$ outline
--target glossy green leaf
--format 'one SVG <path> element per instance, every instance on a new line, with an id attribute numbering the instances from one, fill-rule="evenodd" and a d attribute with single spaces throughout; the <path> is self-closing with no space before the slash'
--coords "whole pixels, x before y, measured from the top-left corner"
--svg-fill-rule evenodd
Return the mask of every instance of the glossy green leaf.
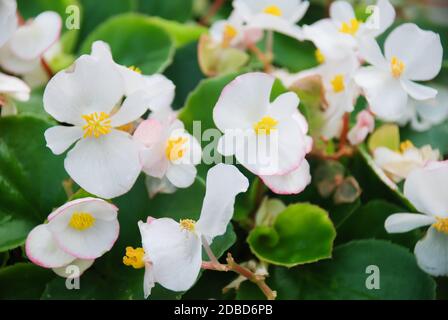
<path id="1" fill-rule="evenodd" d="M 381 147 L 385 147 L 389 149 L 395 151 L 399 151 L 400 139 L 399 127 L 394 124 L 385 124 L 373 132 L 368 141 L 368 147 L 370 152 L 373 152 L 376 148 Z"/>
<path id="2" fill-rule="evenodd" d="M 154 16 L 158 16 L 166 19 L 175 20 L 180 22 L 184 22 L 192 18 L 193 8 L 193 0 L 171 0 L 167 1 L 139 0 L 138 3 L 138 10 L 143 13 Z"/>
<path id="3" fill-rule="evenodd" d="M 114 59 L 118 63 L 127 66 L 134 66 L 140 68 L 144 74 L 152 74 L 157 72 L 161 72 L 171 63 L 174 52 L 174 42 L 168 33 L 161 28 L 150 21 L 146 16 L 135 14 L 126 14 L 115 16 L 98 26 L 87 38 L 82 45 L 80 51 L 86 54 L 90 53 L 92 43 L 97 40 L 102 40 L 106 42 L 110 45 Z"/>
<path id="4" fill-rule="evenodd" d="M 46 146 L 44 131 L 53 124 L 49 122 L 32 116 L 11 116 L 0 119 L 0 252 L 22 245 L 28 233 L 35 225 L 42 223 L 53 208 L 59 206 L 67 199 L 61 182 L 67 178 L 63 165 L 63 156 L 54 156 Z"/>
<path id="5" fill-rule="evenodd" d="M 173 21 L 163 19 L 159 17 L 153 17 L 153 16 L 147 19 L 155 25 L 160 27 L 173 37 L 175 44 L 178 48 L 190 43 L 198 40 L 201 35 L 207 32 L 207 28 L 206 28 L 195 23 L 189 23 L 183 24 Z"/>
<path id="6" fill-rule="evenodd" d="M 407 127 L 403 128 L 400 132 L 403 140 L 409 140 L 418 147 L 421 147 L 425 145 L 430 145 L 434 149 L 439 149 L 440 153 L 444 155 L 448 155 L 448 145 L 446 137 L 448 137 L 448 120 L 443 123 L 432 127 L 428 131 L 418 132 Z"/>
<path id="7" fill-rule="evenodd" d="M 335 248 L 332 259 L 323 261 L 313 265 L 297 267 L 289 269 L 278 267 L 271 269 L 268 284 L 278 293 L 278 299 L 325 300 L 339 300 L 343 299 L 366 300 L 422 300 L 435 298 L 435 281 L 417 266 L 414 255 L 405 248 L 382 240 L 363 240 L 348 243 Z M 245 282 L 238 292 L 237 298 L 242 299 L 263 298 L 251 283 Z M 369 267 L 379 271 L 379 289 L 372 288 L 373 281 L 372 277 L 373 271 Z"/>
<path id="8" fill-rule="evenodd" d="M 336 233 L 333 224 L 328 216 L 327 212 L 317 206 L 306 203 L 302 203 L 289 206 L 277 216 L 272 226 L 260 226 L 256 227 L 251 231 L 247 240 L 252 251 L 259 259 L 278 265 L 291 267 L 296 265 L 314 262 L 331 257 L 333 243 Z"/>

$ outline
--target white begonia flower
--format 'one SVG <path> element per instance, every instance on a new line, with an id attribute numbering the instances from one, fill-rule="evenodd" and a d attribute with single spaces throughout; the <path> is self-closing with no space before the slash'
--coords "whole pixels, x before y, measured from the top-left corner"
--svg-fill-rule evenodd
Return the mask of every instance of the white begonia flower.
<path id="1" fill-rule="evenodd" d="M 141 122 L 134 133 L 134 139 L 144 146 L 140 152 L 140 158 L 143 165 L 143 171 L 149 176 L 158 179 L 160 183 L 154 183 L 154 185 L 148 185 L 153 188 L 148 190 L 151 196 L 158 192 L 166 190 L 169 192 L 173 191 L 173 187 L 186 188 L 192 185 L 195 179 L 197 171 L 195 166 L 201 161 L 202 153 L 201 147 L 196 138 L 191 135 L 185 130 L 182 121 L 175 119 L 169 119 L 159 120 L 152 118 Z"/>
<path id="2" fill-rule="evenodd" d="M 389 216 L 385 222 L 385 227 L 388 233 L 401 233 L 410 231 L 414 229 L 431 225 L 425 237 L 416 244 L 414 251 L 419 267 L 432 276 L 448 276 L 448 199 L 447 195 L 448 185 L 448 161 L 442 162 L 431 162 L 423 168 L 419 168 L 410 173 L 404 184 L 404 194 L 414 206 L 422 214 L 406 213 L 397 213 Z"/>
<path id="3" fill-rule="evenodd" d="M 11 115 L 16 113 L 16 109 L 14 101 L 27 101 L 30 96 L 30 89 L 27 84 L 18 78 L 4 74 L 0 72 L 0 113 L 2 116 Z"/>
<path id="4" fill-rule="evenodd" d="M 121 100 L 125 94 L 125 86 L 123 78 L 119 72 L 107 61 L 84 55 L 78 58 L 71 69 L 57 73 L 49 82 L 45 90 L 43 99 L 45 110 L 58 121 L 73 126 L 56 126 L 48 129 L 45 133 L 47 145 L 55 154 L 60 154 L 67 150 L 73 143 L 78 142 L 68 153 L 64 163 L 66 170 L 75 182 L 87 191 L 103 198 L 113 198 L 128 192 L 136 180 L 142 168 L 139 158 L 139 144 L 132 139 L 131 135 L 119 128 L 140 118 L 147 111 L 148 101 L 145 92 L 139 91 L 127 96 L 120 107 Z"/>
<path id="5" fill-rule="evenodd" d="M 244 22 L 242 18 L 238 15 L 236 11 L 233 11 L 227 20 L 221 20 L 214 22 L 210 28 L 210 35 L 212 39 L 215 43 L 219 43 L 223 48 L 232 47 L 238 48 L 245 49 L 247 45 L 256 43 L 261 39 L 263 35 L 262 30 L 256 28 L 248 27 Z"/>
<path id="6" fill-rule="evenodd" d="M 233 5 L 236 11 L 251 28 L 259 28 L 265 30 L 270 30 L 275 31 L 300 40 L 303 37 L 301 28 L 295 24 L 300 21 L 305 14 L 309 6 L 309 2 L 300 0 L 234 0 Z"/>
<path id="7" fill-rule="evenodd" d="M 416 131 L 425 131 L 436 125 L 443 123 L 444 121 L 448 119 L 448 102 L 448 88 L 438 85 L 433 86 L 438 92 L 437 96 L 431 99 L 419 101 L 412 99 L 408 99 L 407 113 L 398 121 L 401 126 L 403 126 L 410 122 L 411 128 Z"/>
<path id="8" fill-rule="evenodd" d="M 371 14 L 365 22 L 358 20 L 355 15 L 352 5 L 345 1 L 336 1 L 331 4 L 330 9 L 330 18 L 320 20 L 312 25 L 303 27 L 303 31 L 305 38 L 312 41 L 321 52 L 326 59 L 341 59 L 349 52 L 353 51 L 357 52 L 366 40 L 373 39 L 382 33 L 391 26 L 395 18 L 395 10 L 388 0 L 378 0 L 375 6 L 370 6 Z"/>
<path id="9" fill-rule="evenodd" d="M 125 95 L 130 95 L 138 91 L 143 91 L 146 95 L 146 99 L 148 102 L 148 109 L 154 112 L 171 111 L 171 105 L 174 99 L 175 93 L 175 86 L 172 81 L 160 74 L 149 75 L 143 75 L 141 70 L 135 66 L 125 67 L 114 62 L 111 51 L 110 46 L 106 43 L 102 41 L 95 41 L 92 45 L 91 55 L 103 60 L 108 61 L 114 65 L 123 77 L 125 82 Z"/>
<path id="10" fill-rule="evenodd" d="M 420 84 L 414 81 L 425 81 L 433 79 L 440 71 L 442 62 L 443 50 L 439 35 L 431 31 L 424 31 L 414 24 L 406 23 L 394 29 L 385 41 L 385 56 L 382 55 L 380 48 L 374 39 L 361 48 L 361 54 L 372 66 L 364 67 L 359 70 L 355 76 L 355 81 L 363 90 L 372 112 L 382 119 L 389 121 L 399 120 L 406 112 L 408 95 L 417 100 L 425 100 L 433 98 L 437 95 L 437 90 Z"/>
<path id="11" fill-rule="evenodd" d="M 284 175 L 299 168 L 306 154 L 310 143 L 308 138 L 304 133 L 304 128 L 301 122 L 302 118 L 298 110 L 299 99 L 296 94 L 292 92 L 284 93 L 270 103 L 270 97 L 275 78 L 264 73 L 248 73 L 237 77 L 224 88 L 218 101 L 213 109 L 213 118 L 216 125 L 224 134 L 218 142 L 218 152 L 225 156 L 235 155 L 236 160 L 256 175 Z"/>
<path id="12" fill-rule="evenodd" d="M 397 183 L 406 178 L 414 170 L 425 166 L 428 162 L 440 160 L 440 153 L 438 149 L 433 150 L 429 144 L 420 148 L 417 148 L 408 140 L 400 144 L 400 151 L 394 151 L 385 147 L 377 147 L 374 151 L 373 157 L 375 162 L 393 181 Z"/>
<path id="13" fill-rule="evenodd" d="M 59 38 L 62 26 L 62 22 L 61 18 L 56 12 L 46 11 L 31 19 L 17 29 L 7 42 L 0 49 L 0 66 L 5 70 L 12 73 L 23 75 L 36 69 L 41 62 L 41 58 L 45 51 L 51 47 Z"/>
<path id="14" fill-rule="evenodd" d="M 214 238 L 224 234 L 233 214 L 234 209 L 235 197 L 248 189 L 249 183 L 246 177 L 234 166 L 222 164 L 218 164 L 209 170 L 207 174 L 206 191 L 199 220 L 182 219 L 179 223 L 170 218 L 148 219 L 147 223 L 139 222 L 143 248 L 133 249 L 129 247 L 123 260 L 124 264 L 138 268 L 145 267 L 144 288 L 145 298 L 149 296 L 153 286 L 157 283 L 170 290 L 177 291 L 184 291 L 189 289 L 197 279 L 202 263 L 202 244 L 208 251 Z"/>
<path id="15" fill-rule="evenodd" d="M 369 133 L 372 133 L 375 127 L 375 120 L 372 114 L 367 110 L 362 110 L 357 116 L 357 120 L 355 125 L 348 133 L 347 137 L 349 141 L 352 145 L 357 145 L 363 142 L 366 138 Z"/>
<path id="16" fill-rule="evenodd" d="M 110 250 L 118 237 L 119 231 L 119 224 L 117 218 L 118 208 L 104 200 L 96 198 L 83 198 L 68 202 L 53 212 L 48 217 L 48 223 L 36 226 L 28 235 L 25 247 L 27 257 L 34 263 L 45 268 L 51 268 L 59 275 L 67 277 L 66 267 L 74 265 L 79 267 L 81 273 L 92 265 L 94 260 Z"/>
<path id="17" fill-rule="evenodd" d="M 9 40 L 14 33 L 17 28 L 18 23 L 17 12 L 16 14 L 17 9 L 17 5 L 16 0 L 0 0 L 0 31 L 1 29 L 0 36 L 0 48 Z"/>

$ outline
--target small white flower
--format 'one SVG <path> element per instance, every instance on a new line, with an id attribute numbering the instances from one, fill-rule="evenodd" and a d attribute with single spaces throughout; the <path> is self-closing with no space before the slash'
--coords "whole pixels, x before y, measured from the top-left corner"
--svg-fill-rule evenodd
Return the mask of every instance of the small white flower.
<path id="1" fill-rule="evenodd" d="M 375 120 L 372 114 L 367 110 L 362 110 L 357 116 L 357 120 L 355 125 L 349 132 L 347 136 L 349 142 L 353 145 L 357 145 L 363 142 L 366 138 L 368 134 L 373 132 L 375 125 Z"/>
<path id="2" fill-rule="evenodd" d="M 16 29 L 18 24 L 18 20 L 16 12 L 17 10 L 17 5 L 16 0 L 0 0 L 0 31 L 1 29 L 0 36 L 0 48 L 9 40 L 14 33 Z"/>
<path id="3" fill-rule="evenodd" d="M 175 119 L 169 119 L 159 120 L 151 118 L 140 123 L 134 134 L 134 139 L 144 146 L 140 152 L 140 158 L 143 165 L 143 170 L 148 176 L 159 179 L 159 183 L 149 184 L 151 188 L 147 191 L 153 196 L 157 191 L 166 191 L 169 193 L 173 191 L 173 187 L 186 188 L 193 184 L 197 171 L 195 166 L 200 162 L 202 154 L 201 146 L 195 137 L 191 135 L 185 130 L 182 121 Z"/>
<path id="4" fill-rule="evenodd" d="M 249 27 L 275 31 L 298 39 L 302 39 L 302 32 L 300 27 L 295 24 L 305 15 L 305 14 L 309 6 L 309 2 L 300 0 L 234 0 L 233 5 L 237 13 L 242 17 Z"/>
<path id="5" fill-rule="evenodd" d="M 123 260 L 125 264 L 138 268 L 145 267 L 144 288 L 145 298 L 149 296 L 153 286 L 157 283 L 170 290 L 177 291 L 184 291 L 189 289 L 197 279 L 202 263 L 202 244 L 207 250 L 215 237 L 224 234 L 233 214 L 236 195 L 247 190 L 249 184 L 247 178 L 242 175 L 236 167 L 230 165 L 218 164 L 209 170 L 207 175 L 206 190 L 200 217 L 198 221 L 187 219 L 181 220 L 179 223 L 170 218 L 148 219 L 147 223 L 139 222 L 139 226 L 142 237 L 143 248 L 134 249 L 130 248 Z"/>
<path id="6" fill-rule="evenodd" d="M 171 105 L 174 99 L 175 93 L 175 86 L 172 81 L 171 81 L 161 74 L 147 75 L 143 75 L 141 70 L 134 66 L 126 67 L 118 64 L 114 62 L 109 45 L 102 41 L 95 41 L 92 45 L 92 50 L 91 55 L 101 60 L 108 61 L 114 65 L 123 77 L 125 82 L 125 95 L 128 96 L 138 91 L 142 91 L 146 95 L 145 99 L 147 100 L 149 110 L 155 112 L 166 112 L 171 111 Z"/>
<path id="7" fill-rule="evenodd" d="M 120 73 L 107 61 L 84 55 L 77 60 L 71 69 L 57 73 L 49 82 L 44 93 L 44 109 L 59 122 L 72 125 L 66 126 L 61 125 L 50 128 L 45 133 L 47 145 L 55 154 L 60 154 L 67 150 L 73 143 L 77 142 L 75 146 L 69 151 L 64 162 L 65 168 L 74 181 L 87 191 L 103 198 L 112 198 L 123 194 L 130 190 L 141 170 L 141 164 L 139 160 L 139 144 L 133 140 L 128 132 L 120 130 L 120 127 L 139 119 L 147 110 L 147 100 L 144 92 L 139 91 L 127 96 L 121 106 L 121 102 L 125 94 L 125 83 Z"/>
<path id="8" fill-rule="evenodd" d="M 13 35 L 9 39 L 0 49 L 0 66 L 5 70 L 12 73 L 22 75 L 30 72 L 38 68 L 42 56 L 59 38 L 62 26 L 62 22 L 60 16 L 55 12 L 47 11 L 40 14 L 33 19 L 28 21 L 23 25 L 17 28 Z"/>
<path id="9" fill-rule="evenodd" d="M 361 48 L 361 54 L 372 66 L 364 67 L 359 70 L 355 77 L 355 81 L 363 90 L 372 112 L 382 119 L 389 121 L 399 120 L 406 112 L 408 95 L 417 100 L 425 100 L 433 98 L 437 95 L 437 90 L 420 84 L 414 81 L 425 81 L 433 79 L 440 71 L 442 62 L 443 50 L 439 35 L 433 32 L 422 30 L 414 24 L 407 23 L 400 26 L 390 33 L 385 43 L 385 56 L 383 56 L 377 43 L 373 39 Z"/>
<path id="10" fill-rule="evenodd" d="M 429 145 L 424 146 L 421 148 L 416 148 L 410 141 L 406 141 L 400 144 L 400 151 L 394 151 L 385 147 L 379 147 L 374 150 L 374 161 L 394 182 L 399 182 L 407 177 L 414 170 L 425 166 L 428 162 L 440 160 L 440 153 L 438 149 L 433 150 Z"/>
<path id="11" fill-rule="evenodd" d="M 4 74 L 0 72 L 0 113 L 2 116 L 14 114 L 16 113 L 16 109 L 14 101 L 27 101 L 30 96 L 30 89 L 27 84 L 18 78 Z"/>
<path id="12" fill-rule="evenodd" d="M 45 268 L 52 268 L 58 275 L 65 276 L 65 266 L 76 265 L 80 268 L 81 273 L 92 265 L 94 261 L 112 248 L 119 234 L 119 224 L 117 218 L 118 208 L 102 199 L 92 198 L 84 198 L 69 202 L 57 209 L 48 216 L 48 223 L 36 226 L 28 235 L 25 246 L 27 257 L 34 263 Z"/>
<path id="13" fill-rule="evenodd" d="M 412 99 L 412 98 L 408 100 L 407 113 L 397 122 L 402 126 L 410 122 L 411 128 L 419 132 L 428 130 L 433 126 L 443 123 L 444 121 L 448 119 L 448 102 L 448 88 L 438 85 L 433 86 L 438 92 L 437 96 L 431 99 L 419 101 Z"/>
<path id="14" fill-rule="evenodd" d="M 362 46 L 364 41 L 375 38 L 391 26 L 395 18 L 395 10 L 388 0 L 378 0 L 376 6 L 372 8 L 372 13 L 364 23 L 356 18 L 352 5 L 345 1 L 336 1 L 331 4 L 330 9 L 330 18 L 321 20 L 310 26 L 304 26 L 303 31 L 306 38 L 312 41 L 327 59 L 342 59 L 348 52 L 357 51 Z"/>
<path id="15" fill-rule="evenodd" d="M 425 167 L 414 170 L 407 178 L 404 185 L 404 194 L 421 214 L 407 213 L 397 213 L 389 216 L 385 222 L 385 227 L 388 233 L 401 233 L 410 231 L 414 229 L 426 226 L 431 226 L 423 239 L 417 242 L 414 250 L 417 260 L 418 265 L 427 273 L 434 276 L 448 276 L 448 199 L 447 195 L 448 169 L 448 161 L 442 162 L 431 162 Z"/>

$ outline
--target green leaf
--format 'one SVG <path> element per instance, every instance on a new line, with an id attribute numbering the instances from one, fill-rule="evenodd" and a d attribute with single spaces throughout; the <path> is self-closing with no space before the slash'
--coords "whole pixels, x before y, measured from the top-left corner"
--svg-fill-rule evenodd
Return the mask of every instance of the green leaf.
<path id="1" fill-rule="evenodd" d="M 63 156 L 54 156 L 46 146 L 43 132 L 53 124 L 49 122 L 32 116 L 11 116 L 0 119 L 0 252 L 22 245 L 29 231 L 36 225 L 42 223 L 53 208 L 59 206 L 67 199 L 61 182 L 67 178 L 63 165 Z"/>
<path id="2" fill-rule="evenodd" d="M 375 299 L 394 300 L 423 300 L 435 298 L 435 281 L 417 266 L 414 255 L 405 248 L 382 240 L 363 240 L 349 243 L 335 248 L 332 259 L 323 261 L 316 264 L 289 269 L 278 267 L 273 268 L 268 279 L 268 283 L 272 289 L 277 291 L 278 299 L 331 300 L 353 299 L 358 300 Z M 260 298 L 259 294 L 251 283 L 246 283 L 238 290 L 237 299 L 247 299 Z M 378 266 L 380 289 L 367 289 L 366 283 L 371 283 L 371 272 L 366 271 L 369 266 Z"/>
<path id="3" fill-rule="evenodd" d="M 80 40 L 86 39 L 89 35 L 95 28 L 106 20 L 112 17 L 117 15 L 137 10 L 137 0 L 110 0 L 106 1 L 88 0 L 80 0 L 81 3 L 85 12 L 85 14 L 81 23 L 81 27 Z M 53 0 L 46 0 L 51 1 Z"/>
<path id="4" fill-rule="evenodd" d="M 45 269 L 29 263 L 18 263 L 14 265 L 0 269 L 0 299 L 39 299 L 48 281 L 50 281 L 55 275 L 51 270 Z"/>
<path id="5" fill-rule="evenodd" d="M 381 147 L 385 147 L 393 151 L 399 151 L 400 139 L 399 127 L 394 124 L 385 124 L 377 129 L 370 137 L 368 141 L 368 147 L 370 152 L 373 152 L 376 148 Z"/>
<path id="6" fill-rule="evenodd" d="M 274 39 L 274 63 L 282 67 L 287 69 L 291 72 L 297 72 L 315 67 L 317 63 L 314 52 L 315 52 L 315 48 L 310 41 L 299 42 L 295 39 L 279 34 L 275 34 Z"/>
<path id="7" fill-rule="evenodd" d="M 142 15 L 130 13 L 113 17 L 100 25 L 90 34 L 81 46 L 80 52 L 86 54 L 90 53 L 92 43 L 97 40 L 102 40 L 106 42 L 110 45 L 114 59 L 118 63 L 127 66 L 134 66 L 140 68 L 144 74 L 151 74 L 163 71 L 171 62 L 175 51 L 174 42 L 170 36 L 163 29 L 156 25 L 147 17 Z"/>
<path id="8" fill-rule="evenodd" d="M 147 19 L 155 25 L 165 30 L 169 34 L 171 35 L 175 42 L 176 47 L 178 48 L 190 43 L 198 40 L 201 35 L 207 32 L 207 28 L 194 23 L 183 24 L 173 21 L 166 20 L 159 17 L 151 17 Z"/>
<path id="9" fill-rule="evenodd" d="M 383 200 L 373 200 L 357 209 L 345 222 L 338 230 L 338 235 L 337 242 L 342 243 L 354 240 L 372 238 L 390 240 L 397 243 L 412 249 L 416 242 L 424 235 L 418 229 L 406 233 L 398 234 L 390 234 L 386 232 L 384 225 L 386 218 L 395 213 L 406 212 L 407 210 L 399 206 L 395 205 Z"/>
<path id="10" fill-rule="evenodd" d="M 141 238 L 137 223 L 141 220 L 145 222 L 149 215 L 155 218 L 168 217 L 177 221 L 181 219 L 188 218 L 197 220 L 199 217 L 206 186 L 197 180 L 190 188 L 177 190 L 174 194 L 158 194 L 154 199 L 149 199 L 142 175 L 130 192 L 114 200 L 119 209 L 120 235 L 112 250 L 96 261 L 92 268 L 81 277 L 81 290 L 73 290 L 69 293 L 65 288 L 64 279 L 58 278 L 52 281 L 42 297 L 48 299 L 143 299 L 143 269 L 137 270 L 123 265 L 122 259 L 126 246 L 141 247 Z M 215 239 L 211 247 L 217 257 L 221 256 L 226 250 L 232 246 L 236 239 L 232 226 L 229 225 L 225 234 Z M 156 284 L 149 299 L 173 299 L 179 297 L 182 293 L 169 291 Z"/>
<path id="11" fill-rule="evenodd" d="M 403 141 L 404 140 L 409 140 L 418 147 L 421 147 L 425 145 L 430 145 L 434 149 L 439 149 L 440 153 L 444 155 L 448 155 L 448 145 L 446 139 L 448 135 L 448 120 L 443 123 L 432 127 L 428 131 L 418 132 L 413 130 L 408 126 L 400 130 Z"/>
<path id="12" fill-rule="evenodd" d="M 255 228 L 251 231 L 247 240 L 252 251 L 258 258 L 273 264 L 291 267 L 300 264 L 309 263 L 331 257 L 331 253 L 336 233 L 333 225 L 328 216 L 327 212 L 317 206 L 306 203 L 289 205 L 285 210 L 278 215 L 274 222 L 273 226 L 260 226 Z"/>
<path id="13" fill-rule="evenodd" d="M 143 13 L 154 16 L 159 16 L 166 19 L 175 20 L 180 22 L 184 22 L 192 18 L 193 8 L 193 0 L 180 0 L 158 1 L 139 0 L 138 10 Z"/>
<path id="14" fill-rule="evenodd" d="M 43 94 L 46 87 L 39 87 L 32 90 L 29 101 L 17 101 L 15 102 L 18 114 L 25 114 L 38 116 L 48 120 L 52 119 L 46 112 L 43 107 Z"/>

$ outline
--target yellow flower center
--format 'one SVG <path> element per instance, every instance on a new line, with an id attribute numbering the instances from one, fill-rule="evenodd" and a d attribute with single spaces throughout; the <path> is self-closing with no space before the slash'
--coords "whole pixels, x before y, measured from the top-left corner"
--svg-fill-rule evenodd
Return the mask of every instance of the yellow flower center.
<path id="1" fill-rule="evenodd" d="M 133 65 L 131 66 L 129 66 L 128 69 L 130 69 L 130 70 L 140 74 L 142 74 L 142 70 L 139 68 Z"/>
<path id="2" fill-rule="evenodd" d="M 315 52 L 315 57 L 318 63 L 321 64 L 325 62 L 325 57 L 321 51 L 322 50 L 317 49 Z"/>
<path id="3" fill-rule="evenodd" d="M 144 267 L 145 263 L 143 259 L 145 254 L 144 249 L 140 247 L 134 249 L 134 248 L 129 246 L 127 247 L 126 248 L 126 254 L 123 258 L 123 264 L 127 266 L 131 266 L 135 269 L 140 269 Z"/>
<path id="4" fill-rule="evenodd" d="M 399 149 L 400 147 L 400 152 L 403 153 L 412 148 L 414 148 L 414 147 L 413 143 L 409 140 L 408 140 L 401 142 Z"/>
<path id="5" fill-rule="evenodd" d="M 271 130 L 276 130 L 276 127 L 278 123 L 278 121 L 273 118 L 269 116 L 264 116 L 261 120 L 253 125 L 254 131 L 255 129 L 256 134 L 261 135 L 265 135 L 263 134 L 269 135 L 271 132 Z"/>
<path id="6" fill-rule="evenodd" d="M 167 159 L 171 161 L 175 161 L 183 157 L 184 153 L 185 153 L 186 149 L 183 145 L 189 140 L 185 137 L 179 137 L 175 138 L 170 138 L 167 142 L 165 152 Z"/>
<path id="7" fill-rule="evenodd" d="M 357 32 L 360 26 L 361 22 L 358 20 L 354 18 L 348 22 L 344 22 L 341 24 L 341 28 L 338 30 L 342 33 L 353 35 L 355 35 Z"/>
<path id="8" fill-rule="evenodd" d="M 229 46 L 231 41 L 237 36 L 238 31 L 232 25 L 228 24 L 226 24 L 224 28 L 223 37 L 223 41 L 222 45 L 223 47 L 227 47 Z"/>
<path id="9" fill-rule="evenodd" d="M 335 93 L 337 93 L 341 92 L 345 90 L 344 77 L 343 75 L 339 74 L 338 74 L 331 80 L 331 84 Z"/>
<path id="10" fill-rule="evenodd" d="M 82 115 L 82 117 L 87 123 L 83 126 L 84 134 L 84 138 L 90 137 L 94 136 L 96 138 L 101 137 L 99 136 L 108 134 L 111 130 L 111 122 L 110 117 L 107 113 L 103 112 L 99 113 L 95 112 L 87 115 Z"/>
<path id="11" fill-rule="evenodd" d="M 433 226 L 437 231 L 442 232 L 448 234 L 448 218 L 444 218 L 436 217 L 436 223 L 433 224 Z"/>
<path id="12" fill-rule="evenodd" d="M 69 226 L 75 229 L 80 231 L 88 229 L 93 226 L 95 222 L 95 218 L 89 213 L 85 212 L 74 212 L 69 222 Z"/>
<path id="13" fill-rule="evenodd" d="M 396 78 L 400 77 L 404 70 L 405 69 L 405 65 L 403 61 L 399 59 L 395 56 L 393 56 L 391 60 L 391 71 L 392 75 Z"/>
<path id="14" fill-rule="evenodd" d="M 279 17 L 283 14 L 281 9 L 278 6 L 274 5 L 270 5 L 272 6 L 267 6 L 263 11 L 264 13 Z"/>
<path id="15" fill-rule="evenodd" d="M 195 230 L 195 221 L 191 219 L 182 219 L 179 221 L 180 227 L 182 230 L 186 230 L 192 232 L 196 231 Z"/>

